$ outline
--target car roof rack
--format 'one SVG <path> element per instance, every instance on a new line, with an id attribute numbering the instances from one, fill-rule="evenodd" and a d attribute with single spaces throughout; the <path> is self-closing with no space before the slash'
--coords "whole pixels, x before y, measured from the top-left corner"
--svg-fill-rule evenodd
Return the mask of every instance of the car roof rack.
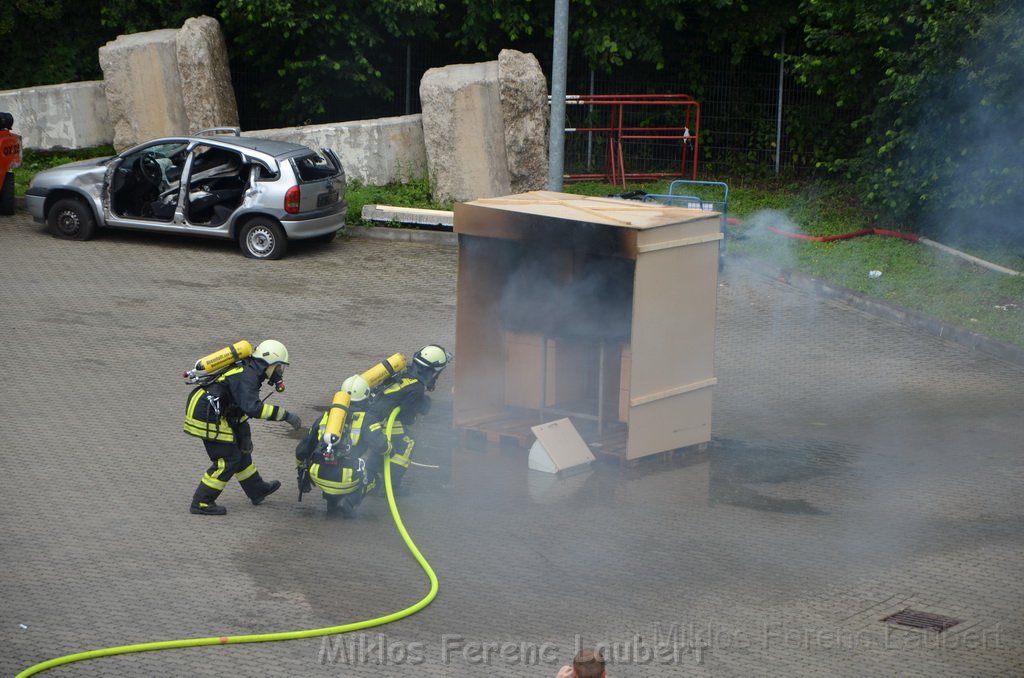
<path id="1" fill-rule="evenodd" d="M 237 137 L 241 136 L 241 132 L 240 127 L 217 127 L 200 130 L 193 135 L 195 136 L 230 134 Z"/>

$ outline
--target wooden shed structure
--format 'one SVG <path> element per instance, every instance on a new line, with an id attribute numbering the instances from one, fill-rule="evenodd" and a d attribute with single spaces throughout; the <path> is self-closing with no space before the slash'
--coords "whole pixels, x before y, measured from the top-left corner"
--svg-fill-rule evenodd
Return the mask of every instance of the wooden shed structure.
<path id="1" fill-rule="evenodd" d="M 710 441 L 716 299 L 721 219 L 718 213 L 612 198 L 596 198 L 552 192 L 537 191 L 504 197 L 483 199 L 455 205 L 453 226 L 459 241 L 454 379 L 454 424 L 459 431 L 483 433 L 492 443 L 512 438 L 527 448 L 533 441 L 531 426 L 568 416 L 595 454 L 629 460 Z"/>

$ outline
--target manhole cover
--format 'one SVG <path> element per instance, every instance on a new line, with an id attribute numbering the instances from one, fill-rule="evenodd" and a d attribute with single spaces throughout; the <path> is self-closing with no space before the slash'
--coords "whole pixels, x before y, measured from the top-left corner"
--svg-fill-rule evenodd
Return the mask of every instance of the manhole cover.
<path id="1" fill-rule="evenodd" d="M 888 623 L 941 632 L 961 622 L 951 617 L 914 610 L 908 608 L 887 617 L 881 620 Z"/>

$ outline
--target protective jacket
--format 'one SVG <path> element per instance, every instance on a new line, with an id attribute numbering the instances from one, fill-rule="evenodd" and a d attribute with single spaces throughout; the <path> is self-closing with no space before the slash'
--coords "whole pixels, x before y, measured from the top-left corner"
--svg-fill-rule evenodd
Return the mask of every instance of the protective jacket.
<path id="1" fill-rule="evenodd" d="M 407 373 L 387 386 L 376 396 L 370 408 L 371 412 L 382 422 L 390 450 L 390 460 L 396 466 L 392 468 L 392 484 L 400 487 L 403 474 L 410 464 L 415 442 L 409 427 L 419 416 L 429 414 L 431 403 L 424 382 L 413 374 Z M 382 480 L 382 468 L 373 467 L 374 475 L 376 481 Z"/>
<path id="2" fill-rule="evenodd" d="M 211 384 L 198 387 L 189 394 L 187 401 L 184 429 L 186 433 L 208 440 L 231 443 L 237 442 L 236 429 L 249 418 L 256 418 L 279 421 L 285 419 L 287 412 L 283 407 L 264 403 L 259 397 L 260 387 L 266 379 L 266 363 L 257 359 L 245 359 L 238 366 L 228 369 Z"/>
<path id="3" fill-rule="evenodd" d="M 421 380 L 408 376 L 404 376 L 387 386 L 375 399 L 369 410 L 381 421 L 386 422 L 393 416 L 402 424 L 412 424 L 418 416 L 429 414 L 431 403 L 430 397 L 426 395 L 426 388 Z"/>
<path id="4" fill-rule="evenodd" d="M 311 481 L 327 495 L 346 495 L 362 489 L 367 459 L 373 457 L 382 457 L 387 453 L 389 445 L 381 423 L 370 413 L 359 409 L 350 413 L 340 443 L 333 449 L 331 458 L 325 458 L 325 448 L 320 442 L 326 428 L 329 412 L 325 413 L 317 424 L 311 427 L 307 434 L 296 448 L 296 464 L 308 464 Z"/>

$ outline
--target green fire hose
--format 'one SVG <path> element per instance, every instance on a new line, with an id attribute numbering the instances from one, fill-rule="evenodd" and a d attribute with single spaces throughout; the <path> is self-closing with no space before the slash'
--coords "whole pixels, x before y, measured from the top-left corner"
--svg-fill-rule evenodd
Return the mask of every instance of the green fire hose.
<path id="1" fill-rule="evenodd" d="M 18 674 L 16 678 L 25 678 L 58 666 L 96 658 L 151 651 L 206 646 L 279 641 L 309 638 L 335 634 L 342 634 L 384 625 L 412 615 L 429 605 L 437 595 L 439 586 L 437 576 L 410 537 L 403 524 L 395 502 L 391 481 L 390 462 L 385 467 L 385 484 L 389 506 L 396 526 L 407 547 L 429 579 L 431 586 L 426 596 L 411 606 L 388 615 L 366 620 L 335 626 L 295 631 L 233 636 L 218 636 L 134 644 L 80 652 L 44 661 L 28 668 Z"/>

